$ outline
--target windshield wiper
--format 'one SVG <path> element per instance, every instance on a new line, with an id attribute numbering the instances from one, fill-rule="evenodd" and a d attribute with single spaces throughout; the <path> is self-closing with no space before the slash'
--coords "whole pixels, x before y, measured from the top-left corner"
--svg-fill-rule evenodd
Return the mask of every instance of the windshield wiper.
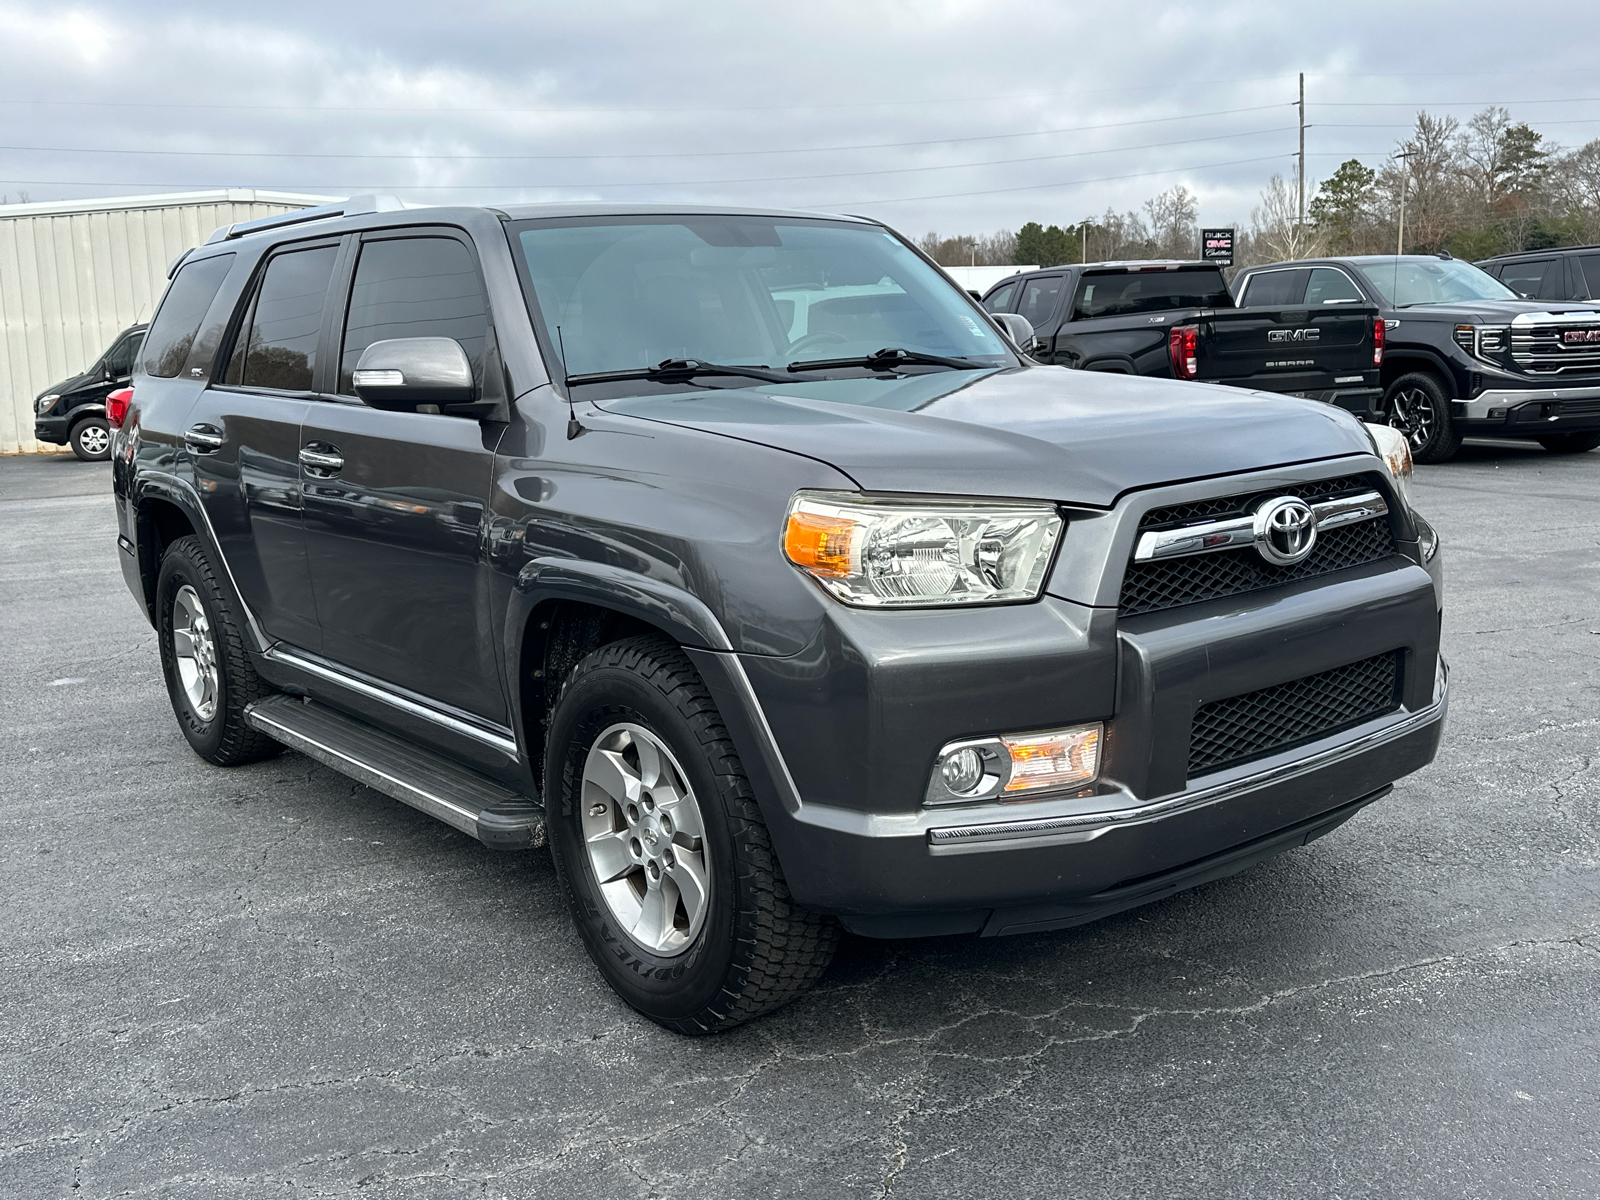
<path id="1" fill-rule="evenodd" d="M 595 372 L 566 376 L 565 383 L 572 384 L 629 381 L 639 379 L 664 382 L 685 381 L 698 376 L 713 375 L 746 377 L 771 382 L 792 383 L 789 376 L 761 366 L 727 365 L 686 358 L 665 360 L 654 366 L 613 371 Z"/>
<path id="2" fill-rule="evenodd" d="M 890 347 L 881 349 L 865 356 L 834 359 L 790 362 L 787 369 L 791 372 L 857 367 L 864 367 L 874 370 L 892 369 L 904 365 L 930 365 L 962 370 L 984 369 L 984 365 L 961 359 Z"/>

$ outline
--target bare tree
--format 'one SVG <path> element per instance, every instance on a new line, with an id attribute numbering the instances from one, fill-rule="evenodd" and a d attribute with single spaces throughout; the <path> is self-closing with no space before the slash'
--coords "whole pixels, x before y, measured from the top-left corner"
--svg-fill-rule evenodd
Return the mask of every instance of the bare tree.
<path id="1" fill-rule="evenodd" d="M 1192 258 L 1196 254 L 1198 199 L 1181 183 L 1147 201 L 1144 207 L 1149 219 L 1149 239 L 1153 242 L 1156 256 L 1170 258 Z"/>
<path id="2" fill-rule="evenodd" d="M 1253 253 L 1259 256 L 1258 261 L 1280 261 L 1313 257 L 1323 253 L 1323 236 L 1316 225 L 1298 221 L 1298 196 L 1280 175 L 1274 174 L 1261 196 L 1261 203 L 1252 210 L 1251 240 Z"/>

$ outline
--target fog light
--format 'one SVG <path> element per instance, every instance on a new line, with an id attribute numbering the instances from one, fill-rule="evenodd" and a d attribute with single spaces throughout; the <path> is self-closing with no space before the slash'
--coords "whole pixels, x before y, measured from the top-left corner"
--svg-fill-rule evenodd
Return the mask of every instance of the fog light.
<path id="1" fill-rule="evenodd" d="M 925 804 L 933 805 L 962 803 L 995 798 L 1020 798 L 1020 794 L 1082 788 L 1098 779 L 1100 749 L 1104 730 L 1103 723 L 1095 723 L 1034 733 L 965 740 L 948 744 L 939 753 L 925 793 Z"/>
<path id="2" fill-rule="evenodd" d="M 946 787 L 953 793 L 968 793 L 977 787 L 983 778 L 983 762 L 977 749 L 968 745 L 942 758 L 940 768 Z"/>

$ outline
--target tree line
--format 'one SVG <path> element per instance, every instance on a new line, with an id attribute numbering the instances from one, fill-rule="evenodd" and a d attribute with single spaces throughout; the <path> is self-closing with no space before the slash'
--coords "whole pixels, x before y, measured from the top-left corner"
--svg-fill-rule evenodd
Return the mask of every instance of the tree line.
<path id="1" fill-rule="evenodd" d="M 1506 108 L 1492 105 L 1465 122 L 1420 111 L 1410 134 L 1398 143 L 1395 155 L 1375 169 L 1352 157 L 1308 193 L 1304 222 L 1300 220 L 1296 185 L 1275 174 L 1266 184 L 1247 222 L 1216 220 L 1206 224 L 1236 227 L 1236 266 L 1329 254 L 1394 253 L 1399 244 L 1401 195 L 1405 198 L 1404 253 L 1447 253 L 1470 260 L 1515 251 L 1600 242 L 1600 138 L 1572 150 L 1549 143 L 1526 123 L 1513 121 Z M 1180 184 L 1153 197 L 1137 209 L 1066 224 L 1028 222 L 1019 229 L 978 236 L 924 235 L 919 246 L 942 265 L 1057 265 L 1087 261 L 1199 257 L 1199 197 Z"/>

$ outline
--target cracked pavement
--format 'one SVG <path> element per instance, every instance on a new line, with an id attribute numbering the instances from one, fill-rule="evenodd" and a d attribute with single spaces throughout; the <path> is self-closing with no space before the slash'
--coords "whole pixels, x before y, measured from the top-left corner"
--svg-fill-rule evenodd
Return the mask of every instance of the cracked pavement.
<path id="1" fill-rule="evenodd" d="M 1419 470 L 1418 503 L 1443 534 L 1450 581 L 1444 643 L 1454 671 L 1451 718 L 1440 760 L 1329 836 L 1241 875 L 1079 929 L 1007 939 L 846 940 L 820 987 L 785 1010 L 717 1039 L 682 1040 L 636 1017 L 607 991 L 570 928 L 546 853 L 501 854 L 297 755 L 225 772 L 189 752 L 167 706 L 153 637 L 119 576 L 108 468 L 61 456 L 0 459 L 0 727 L 0 1005 L 0 1195 L 8 1197 L 992 1197 L 1567 1197 L 1600 1195 L 1600 466 L 1600 452 L 1561 458 L 1527 446 L 1469 442 L 1456 463 Z"/>

